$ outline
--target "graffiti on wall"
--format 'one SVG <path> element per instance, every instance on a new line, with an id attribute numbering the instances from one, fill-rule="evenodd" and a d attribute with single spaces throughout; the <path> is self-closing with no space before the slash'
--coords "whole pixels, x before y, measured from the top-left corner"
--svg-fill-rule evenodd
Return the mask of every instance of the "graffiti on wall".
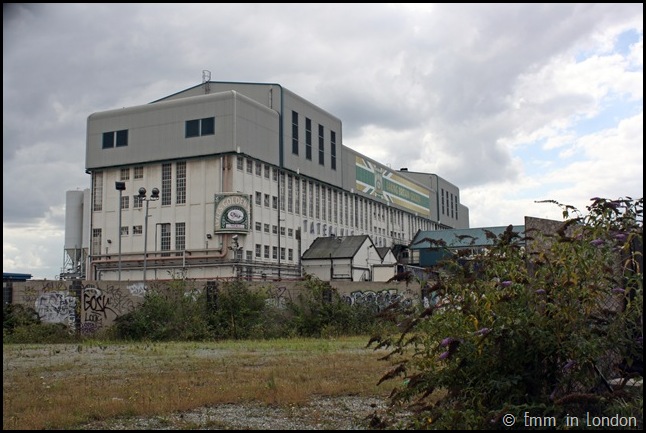
<path id="1" fill-rule="evenodd" d="M 75 329 L 76 315 L 76 298 L 67 292 L 60 291 L 58 292 L 46 292 L 39 295 L 35 302 L 35 309 L 41 321 L 48 323 L 62 323 L 68 325 L 71 329 Z"/>
<path id="2" fill-rule="evenodd" d="M 275 307 L 281 309 L 286 309 L 287 305 L 291 300 L 291 294 L 287 288 L 287 287 L 282 286 L 280 287 L 272 287 L 268 288 L 267 293 L 267 298 L 265 301 L 267 305 Z"/>
<path id="3" fill-rule="evenodd" d="M 82 322 L 83 324 L 81 330 L 82 334 L 91 334 L 103 328 L 106 324 L 111 323 L 118 317 L 127 313 L 135 309 L 135 304 L 129 295 L 124 293 L 120 287 L 109 285 L 102 289 L 91 284 L 87 284 L 83 289 Z"/>
<path id="4" fill-rule="evenodd" d="M 414 302 L 414 298 L 406 293 L 401 293 L 396 289 L 385 289 L 387 290 L 376 291 L 354 291 L 347 295 L 343 295 L 343 300 L 352 306 L 365 305 L 370 306 L 376 311 L 381 311 L 395 302 L 399 302 L 403 306 L 411 306 Z"/>

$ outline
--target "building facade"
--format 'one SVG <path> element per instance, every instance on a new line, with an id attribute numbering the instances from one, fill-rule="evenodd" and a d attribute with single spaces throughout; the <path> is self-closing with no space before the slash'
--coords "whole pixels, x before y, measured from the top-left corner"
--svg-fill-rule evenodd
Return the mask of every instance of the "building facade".
<path id="1" fill-rule="evenodd" d="M 145 105 L 98 112 L 87 118 L 86 171 L 91 177 L 90 193 L 78 191 L 72 197 L 74 213 L 66 225 L 67 269 L 81 269 L 78 277 L 90 280 L 154 280 L 181 277 L 203 279 L 239 277 L 250 279 L 289 279 L 301 277 L 301 256 L 317 237 L 369 235 L 377 247 L 407 245 L 418 230 L 468 227 L 468 209 L 459 201 L 459 189 L 437 175 L 394 170 L 343 145 L 341 120 L 276 83 L 206 82 Z"/>

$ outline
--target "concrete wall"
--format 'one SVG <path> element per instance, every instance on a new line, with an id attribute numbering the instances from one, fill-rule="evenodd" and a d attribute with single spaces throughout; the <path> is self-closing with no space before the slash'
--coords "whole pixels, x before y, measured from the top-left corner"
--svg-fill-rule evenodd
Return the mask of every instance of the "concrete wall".
<path id="1" fill-rule="evenodd" d="M 137 308 L 144 300 L 145 289 L 143 282 L 91 281 L 76 280 L 72 281 L 31 280 L 24 282 L 4 282 L 5 300 L 15 304 L 22 304 L 35 308 L 43 322 L 52 323 L 64 323 L 85 335 L 89 335 L 113 324 L 116 318 Z M 406 304 L 422 303 L 420 286 L 401 282 L 384 283 L 372 282 L 332 282 L 331 285 L 349 305 L 375 303 L 380 310 L 395 301 L 401 301 Z M 290 301 L 297 302 L 299 293 L 307 290 L 303 281 L 286 281 L 282 282 L 249 282 L 250 286 L 259 290 L 265 290 L 269 296 L 267 302 L 277 306 L 284 306 Z M 187 280 L 187 289 L 193 289 L 199 293 L 206 289 L 207 281 Z M 147 282 L 148 290 L 162 290 L 167 288 L 167 282 Z"/>

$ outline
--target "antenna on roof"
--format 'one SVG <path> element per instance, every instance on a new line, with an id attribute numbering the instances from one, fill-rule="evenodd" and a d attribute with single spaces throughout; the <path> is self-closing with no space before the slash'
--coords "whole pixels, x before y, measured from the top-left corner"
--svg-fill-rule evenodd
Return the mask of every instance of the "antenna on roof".
<path id="1" fill-rule="evenodd" d="M 210 88 L 211 72 L 207 70 L 203 70 L 202 73 L 202 86 L 203 84 L 205 94 L 211 93 L 210 92 Z"/>

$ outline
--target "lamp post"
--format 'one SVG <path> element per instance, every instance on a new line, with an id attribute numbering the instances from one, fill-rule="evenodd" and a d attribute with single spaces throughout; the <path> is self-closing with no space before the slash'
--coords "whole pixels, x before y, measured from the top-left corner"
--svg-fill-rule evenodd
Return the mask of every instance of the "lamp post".
<path id="1" fill-rule="evenodd" d="M 146 197 L 146 190 L 143 186 L 138 190 L 140 199 L 146 202 L 145 210 L 144 229 L 144 252 L 143 273 L 143 277 L 144 289 L 145 287 L 146 280 L 147 260 L 147 235 L 149 202 L 159 199 L 159 188 L 153 188 L 150 197 Z"/>
<path id="2" fill-rule="evenodd" d="M 115 181 L 115 188 L 119 191 L 118 214 L 119 215 L 118 222 L 118 281 L 121 281 L 122 259 L 122 248 L 121 250 L 122 242 L 121 238 L 122 236 L 121 230 L 122 220 L 122 193 L 126 188 L 125 182 L 119 181 Z"/>

